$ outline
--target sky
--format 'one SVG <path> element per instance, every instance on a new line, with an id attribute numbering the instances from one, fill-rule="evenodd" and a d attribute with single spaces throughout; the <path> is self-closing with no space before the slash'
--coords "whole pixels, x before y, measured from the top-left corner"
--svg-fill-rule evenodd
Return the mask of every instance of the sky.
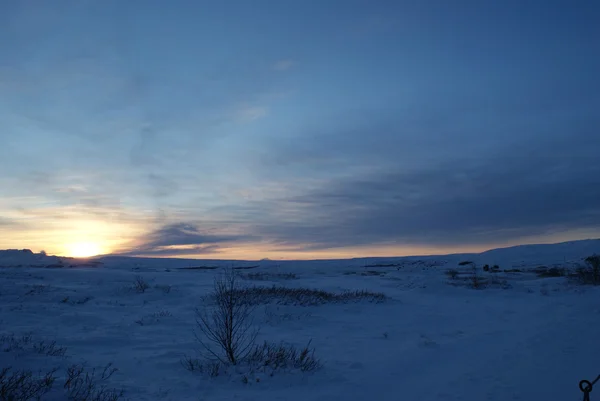
<path id="1" fill-rule="evenodd" d="M 523 1 L 459 0 L 455 1 L 285 0 L 172 0 L 1 0 L 0 5 L 0 248 L 24 248 L 62 255 L 108 254 L 233 259 L 303 259 L 464 252 L 522 243 L 540 243 L 600 237 L 600 4 L 596 1 Z"/>

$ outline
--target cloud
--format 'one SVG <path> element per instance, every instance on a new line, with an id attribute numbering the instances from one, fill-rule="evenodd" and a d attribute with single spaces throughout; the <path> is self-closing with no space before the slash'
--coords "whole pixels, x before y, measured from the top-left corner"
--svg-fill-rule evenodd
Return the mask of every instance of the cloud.
<path id="1" fill-rule="evenodd" d="M 0 227 L 14 228 L 21 226 L 21 223 L 14 219 L 7 218 L 3 217 L 0 217 Z"/>
<path id="2" fill-rule="evenodd" d="M 188 223 L 172 223 L 164 226 L 144 236 L 137 241 L 137 244 L 121 252 L 116 252 L 121 255 L 192 255 L 196 253 L 206 253 L 215 252 L 219 249 L 221 244 L 236 242 L 246 242 L 257 238 L 246 235 L 241 235 L 213 234 L 199 229 L 196 225 Z"/>
<path id="3" fill-rule="evenodd" d="M 273 65 L 273 69 L 277 71 L 286 71 L 290 69 L 296 64 L 293 60 L 289 59 L 283 59 L 278 61 Z"/>
<path id="4" fill-rule="evenodd" d="M 218 253 L 221 249 L 221 247 L 217 245 L 206 245 L 202 246 L 197 246 L 180 248 L 145 249 L 115 254 L 121 256 L 140 256 L 147 257 L 158 256 L 167 257 L 188 256 L 192 256 Z"/>
<path id="5" fill-rule="evenodd" d="M 219 210 L 233 220 L 251 221 L 249 230 L 291 250 L 312 250 L 369 245 L 423 245 L 450 246 L 488 244 L 585 229 L 600 232 L 600 184 L 600 160 L 597 156 L 600 140 L 590 129 L 585 128 L 563 135 L 519 141 L 478 154 L 460 151 L 459 147 L 449 148 L 443 158 L 420 165 L 405 166 L 402 162 L 394 163 L 384 155 L 377 169 L 360 159 L 339 159 L 340 172 L 347 166 L 347 174 L 338 176 L 324 175 L 322 182 L 278 196 L 247 202 L 242 206 L 225 208 Z M 279 155 L 282 161 L 279 170 L 288 169 L 288 174 L 296 168 L 284 153 Z M 302 170 L 323 162 L 308 160 L 309 167 L 299 164 Z M 369 159 L 377 156 L 368 153 L 364 156 Z M 362 167 L 353 171 L 353 164 L 358 164 Z M 323 144 L 312 143 L 315 149 Z M 290 158 L 299 156 L 290 152 Z"/>

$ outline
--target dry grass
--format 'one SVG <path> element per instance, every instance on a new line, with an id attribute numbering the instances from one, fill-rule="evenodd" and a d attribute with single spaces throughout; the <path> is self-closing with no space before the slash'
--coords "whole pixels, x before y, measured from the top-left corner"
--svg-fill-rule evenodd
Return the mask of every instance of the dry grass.
<path id="1" fill-rule="evenodd" d="M 274 303 L 288 305 L 298 305 L 302 306 L 319 305 L 329 303 L 344 303 L 366 301 L 379 303 L 387 300 L 386 294 L 362 290 L 335 293 L 322 290 L 306 288 L 292 288 L 274 285 L 270 287 L 259 287 L 237 288 L 235 296 L 244 302 L 251 305 L 267 304 Z"/>

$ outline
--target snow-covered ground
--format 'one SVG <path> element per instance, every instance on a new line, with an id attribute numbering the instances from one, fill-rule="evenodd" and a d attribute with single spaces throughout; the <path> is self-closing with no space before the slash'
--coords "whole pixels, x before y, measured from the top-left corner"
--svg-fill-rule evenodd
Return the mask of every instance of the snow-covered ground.
<path id="1" fill-rule="evenodd" d="M 14 255 L 0 259 L 0 270 L 0 334 L 31 335 L 34 341 L 54 341 L 67 348 L 65 356 L 43 356 L 27 348 L 0 353 L 0 367 L 39 369 L 64 366 L 85 360 L 92 367 L 113 363 L 118 370 L 110 379 L 110 386 L 125 389 L 125 400 L 304 400 L 378 400 L 578 400 L 583 398 L 577 386 L 580 379 L 593 379 L 600 371 L 600 287 L 578 285 L 564 277 L 542 278 L 531 271 L 540 265 L 573 267 L 585 257 L 600 252 L 600 239 L 553 245 L 528 246 L 496 250 L 479 254 L 400 258 L 376 258 L 329 261 L 282 261 L 238 262 L 108 257 L 92 268 L 83 262 L 48 260 L 47 268 L 26 266 L 45 264 L 29 254 L 21 261 Z M 195 355 L 195 307 L 201 307 L 218 270 L 203 267 L 244 267 L 242 285 L 305 287 L 336 292 L 346 290 L 367 290 L 384 293 L 389 299 L 383 303 L 357 302 L 307 306 L 268 304 L 257 307 L 254 324 L 260 328 L 259 341 L 287 342 L 302 347 L 310 341 L 324 366 L 315 372 L 284 371 L 249 375 L 242 366 L 215 377 L 187 371 L 180 362 L 184 355 Z M 497 284 L 477 291 L 468 287 L 469 266 L 457 266 L 463 260 L 500 267 L 500 273 L 479 272 L 482 278 L 494 278 Z M 131 289 L 138 275 L 151 284 L 143 294 Z M 445 271 L 456 268 L 465 272 L 453 281 Z M 269 273 L 269 277 L 247 276 L 251 273 Z"/>

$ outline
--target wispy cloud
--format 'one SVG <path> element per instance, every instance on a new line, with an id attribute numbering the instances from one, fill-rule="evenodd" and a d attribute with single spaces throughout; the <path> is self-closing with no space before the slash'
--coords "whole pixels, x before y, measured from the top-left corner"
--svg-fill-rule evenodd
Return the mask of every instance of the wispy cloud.
<path id="1" fill-rule="evenodd" d="M 195 257 L 203 255 L 212 255 L 217 254 L 221 251 L 221 247 L 217 245 L 203 245 L 201 246 L 175 247 L 166 247 L 147 249 L 138 249 L 121 253 L 116 253 L 115 255 L 125 256 L 152 257 L 179 257 L 186 256 Z"/>

